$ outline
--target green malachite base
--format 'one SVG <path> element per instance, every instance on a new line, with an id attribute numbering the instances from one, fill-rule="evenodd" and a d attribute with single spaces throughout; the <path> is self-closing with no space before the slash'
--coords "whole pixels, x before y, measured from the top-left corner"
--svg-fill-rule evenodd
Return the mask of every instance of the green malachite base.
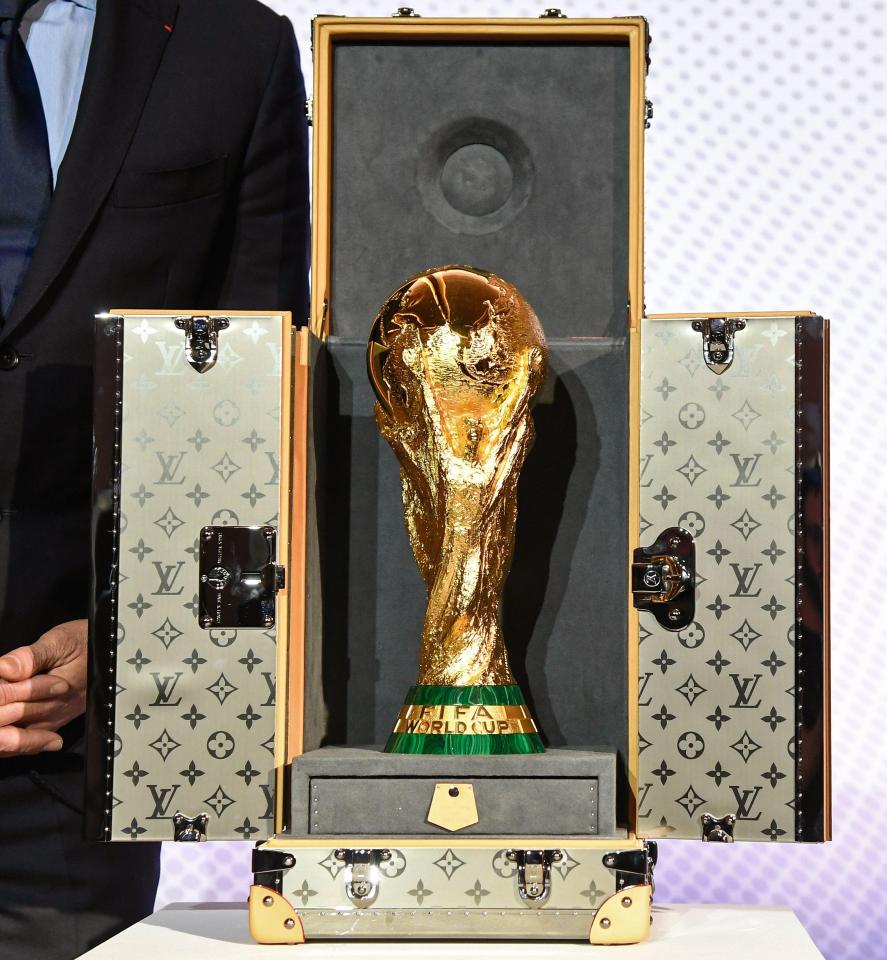
<path id="1" fill-rule="evenodd" d="M 525 704 L 519 685 L 482 685 L 462 687 L 449 686 L 417 685 L 410 688 L 405 701 L 405 705 L 449 705 L 520 706 Z"/>
<path id="2" fill-rule="evenodd" d="M 385 752 L 408 754 L 465 755 L 524 754 L 544 753 L 544 748 L 538 733 L 524 734 L 484 735 L 456 734 L 427 734 L 393 733 L 386 744 Z"/>
<path id="3" fill-rule="evenodd" d="M 542 753 L 545 749 L 537 732 L 482 733 L 450 733 L 428 732 L 423 733 L 402 731 L 392 733 L 385 747 L 385 753 L 464 755 L 518 754 Z M 525 702 L 518 685 L 491 685 L 464 687 L 418 685 L 411 688 L 406 697 L 405 706 L 419 707 L 423 706 L 496 707 L 523 706 Z"/>

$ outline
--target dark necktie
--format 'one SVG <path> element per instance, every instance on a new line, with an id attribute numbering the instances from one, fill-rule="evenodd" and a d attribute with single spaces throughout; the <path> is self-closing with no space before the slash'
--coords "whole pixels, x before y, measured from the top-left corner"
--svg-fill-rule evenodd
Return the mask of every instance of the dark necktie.
<path id="1" fill-rule="evenodd" d="M 7 317 L 34 250 L 48 209 L 52 188 L 52 177 L 45 117 L 37 81 L 29 55 L 19 34 L 19 26 L 24 12 L 36 0 L 0 0 L 0 320 Z"/>

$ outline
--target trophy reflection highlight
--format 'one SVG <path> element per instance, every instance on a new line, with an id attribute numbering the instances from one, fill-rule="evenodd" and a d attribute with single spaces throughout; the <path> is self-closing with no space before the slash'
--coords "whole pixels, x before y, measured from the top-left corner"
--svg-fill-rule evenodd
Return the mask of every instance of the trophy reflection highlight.
<path id="1" fill-rule="evenodd" d="M 378 426 L 400 461 L 405 520 L 411 545 L 429 596 L 422 633 L 417 686 L 412 687 L 385 750 L 402 753 L 534 753 L 544 749 L 510 668 L 501 625 L 501 594 L 513 554 L 519 474 L 534 436 L 531 403 L 545 378 L 547 351 L 543 330 L 531 307 L 514 286 L 494 275 L 471 267 L 453 266 L 430 270 L 408 281 L 389 297 L 374 322 L 368 345 L 368 373 L 378 400 L 375 410 Z"/>

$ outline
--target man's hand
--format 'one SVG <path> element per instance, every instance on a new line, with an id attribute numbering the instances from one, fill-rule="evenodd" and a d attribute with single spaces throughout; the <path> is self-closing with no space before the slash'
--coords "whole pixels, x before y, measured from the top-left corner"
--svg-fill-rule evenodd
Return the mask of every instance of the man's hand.
<path id="1" fill-rule="evenodd" d="M 78 620 L 59 625 L 46 632 L 32 645 L 20 647 L 0 657 L 0 758 L 58 750 L 62 747 L 62 738 L 55 732 L 85 710 L 87 666 L 87 620 Z"/>

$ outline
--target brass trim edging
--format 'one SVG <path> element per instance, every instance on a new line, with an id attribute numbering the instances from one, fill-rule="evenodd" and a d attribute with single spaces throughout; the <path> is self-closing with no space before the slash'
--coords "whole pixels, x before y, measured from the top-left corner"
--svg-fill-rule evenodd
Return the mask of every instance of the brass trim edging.
<path id="1" fill-rule="evenodd" d="M 292 533 L 290 591 L 290 655 L 287 673 L 289 680 L 288 711 L 288 761 L 304 752 L 305 654 L 305 635 L 307 627 L 307 603 L 308 439 L 309 396 L 311 373 L 309 363 L 309 330 L 303 327 L 294 334 L 294 376 L 292 390 L 293 415 L 292 472 L 290 498 L 292 505 Z"/>
<path id="2" fill-rule="evenodd" d="M 331 847 L 348 849 L 385 848 L 407 849 L 412 848 L 445 848 L 450 845 L 446 836 L 423 837 L 361 836 L 336 837 L 306 836 L 281 836 L 273 837 L 259 845 L 257 849 L 303 850 L 308 849 L 329 851 Z M 570 850 L 599 850 L 606 852 L 644 849 L 644 841 L 633 836 L 621 837 L 559 837 L 557 839 L 558 846 Z M 508 837 L 507 841 L 500 837 L 472 837 L 459 837 L 459 846 L 465 848 L 499 850 L 505 846 L 522 849 L 551 848 L 553 837 Z"/>
<path id="3" fill-rule="evenodd" d="M 290 759 L 290 746 L 288 740 L 291 697 L 289 691 L 290 635 L 290 598 L 295 585 L 292 581 L 292 551 L 290 498 L 289 493 L 292 473 L 293 435 L 293 330 L 291 313 L 280 313 L 281 359 L 278 517 L 278 562 L 285 566 L 286 578 L 284 586 L 277 594 L 275 724 L 274 758 L 275 770 L 274 830 L 279 831 L 285 829 L 285 798 L 287 785 L 286 766 Z"/>

